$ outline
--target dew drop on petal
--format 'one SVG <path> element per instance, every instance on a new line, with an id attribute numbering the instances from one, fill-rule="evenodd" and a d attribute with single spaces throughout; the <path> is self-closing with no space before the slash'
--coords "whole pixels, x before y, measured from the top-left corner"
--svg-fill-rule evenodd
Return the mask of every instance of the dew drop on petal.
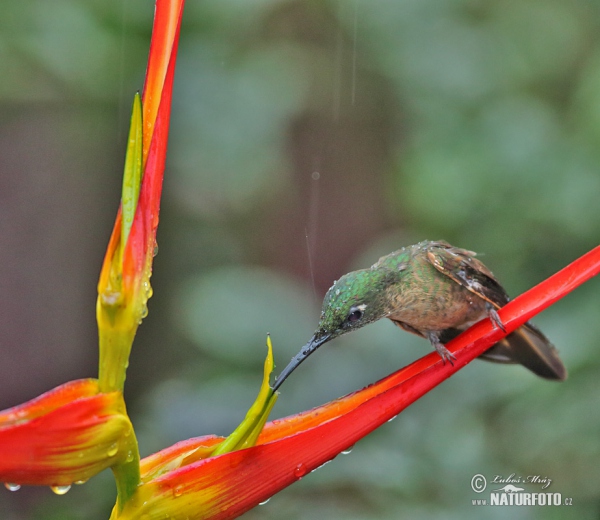
<path id="1" fill-rule="evenodd" d="M 10 491 L 18 491 L 21 487 L 21 485 L 20 484 L 10 483 L 4 483 L 5 487 Z"/>
<path id="2" fill-rule="evenodd" d="M 270 500 L 270 498 L 268 498 L 264 501 L 259 503 L 259 505 L 266 505 Z"/>
<path id="3" fill-rule="evenodd" d="M 307 468 L 306 468 L 305 464 L 301 463 L 299 464 L 298 464 L 294 470 L 294 475 L 298 480 L 305 476 L 307 472 Z"/>
<path id="4" fill-rule="evenodd" d="M 82 485 L 86 483 L 89 480 L 87 479 L 80 479 L 82 480 L 78 480 L 73 483 L 77 485 Z"/>
<path id="5" fill-rule="evenodd" d="M 345 449 L 346 450 L 341 451 L 341 454 L 346 455 L 350 454 L 352 451 L 354 447 L 354 445 L 352 445 Z"/>
<path id="6" fill-rule="evenodd" d="M 113 443 L 108 449 L 107 454 L 107 456 L 112 457 L 116 455 L 118 451 L 118 445 L 117 443 Z"/>
<path id="7" fill-rule="evenodd" d="M 176 497 L 180 497 L 183 493 L 183 487 L 182 485 L 178 485 L 173 488 L 173 496 Z"/>
<path id="8" fill-rule="evenodd" d="M 58 485 L 54 485 L 56 486 L 50 486 L 50 488 L 55 494 L 59 495 L 63 495 L 65 494 L 71 489 L 71 485 L 66 485 L 62 486 Z"/>

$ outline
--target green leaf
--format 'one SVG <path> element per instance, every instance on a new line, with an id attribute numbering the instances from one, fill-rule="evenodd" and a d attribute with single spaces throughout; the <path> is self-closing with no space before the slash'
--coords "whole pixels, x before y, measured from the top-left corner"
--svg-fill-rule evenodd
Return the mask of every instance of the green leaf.
<path id="1" fill-rule="evenodd" d="M 121 242 L 121 251 L 124 251 L 132 224 L 134 219 L 138 201 L 141 183 L 142 175 L 143 140 L 142 135 L 143 128 L 142 115 L 142 105 L 141 98 L 138 91 L 134 97 L 126 155 L 122 189 L 122 219 Z"/>

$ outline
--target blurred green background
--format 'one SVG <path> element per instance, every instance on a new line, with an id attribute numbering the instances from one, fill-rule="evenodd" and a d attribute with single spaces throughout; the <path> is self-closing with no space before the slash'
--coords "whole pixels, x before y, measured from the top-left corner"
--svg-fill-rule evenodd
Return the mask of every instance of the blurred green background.
<path id="1" fill-rule="evenodd" d="M 369 265 L 383 254 L 424 239 L 441 239 L 478 252 L 513 296 L 521 293 L 598 244 L 600 233 L 600 0 L 189 0 L 184 15 L 173 105 L 172 126 L 149 316 L 138 333 L 127 378 L 126 395 L 143 456 L 192 435 L 229 433 L 241 419 L 260 386 L 266 332 L 271 332 L 279 371 L 314 331 L 323 294 L 342 273 Z M 150 0 L 1 0 L 0 15 L 0 406 L 12 406 L 68 380 L 96 375 L 95 285 L 117 207 L 131 99 L 143 82 L 153 11 Z M 534 320 L 558 347 L 571 375 L 563 385 L 542 381 L 520 367 L 475 362 L 352 449 L 246 515 L 245 519 L 359 519 L 600 518 L 600 284 L 594 279 Z M 284 384 L 273 418 L 301 411 L 366 385 L 432 350 L 428 343 L 384 322 L 335 341 L 312 357 Z M 107 471 L 60 497 L 43 488 L 0 492 L 0 519 L 107 519 L 116 494 L 111 474 Z M 572 498 L 573 507 L 474 508 L 471 478 L 476 475 L 537 475 L 553 479 L 549 490 Z"/>

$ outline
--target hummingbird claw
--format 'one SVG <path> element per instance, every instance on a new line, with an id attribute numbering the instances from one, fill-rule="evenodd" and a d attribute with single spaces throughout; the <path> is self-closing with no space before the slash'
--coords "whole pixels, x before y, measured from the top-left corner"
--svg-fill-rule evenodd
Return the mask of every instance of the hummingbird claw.
<path id="1" fill-rule="evenodd" d="M 494 325 L 495 327 L 499 328 L 504 332 L 506 332 L 506 329 L 499 316 L 496 309 L 488 302 L 487 301 L 486 306 L 487 311 L 490 319 Z"/>
<path id="2" fill-rule="evenodd" d="M 445 364 L 447 360 L 450 364 L 450 365 L 454 366 L 454 360 L 456 360 L 456 356 L 450 352 L 447 348 L 442 345 L 443 349 L 443 352 L 438 351 L 442 360 L 444 364 Z"/>
<path id="3" fill-rule="evenodd" d="M 456 356 L 445 347 L 440 341 L 438 336 L 435 332 L 431 332 L 426 335 L 432 344 L 432 345 L 441 357 L 444 365 L 448 361 L 454 367 L 454 360 L 456 360 Z"/>

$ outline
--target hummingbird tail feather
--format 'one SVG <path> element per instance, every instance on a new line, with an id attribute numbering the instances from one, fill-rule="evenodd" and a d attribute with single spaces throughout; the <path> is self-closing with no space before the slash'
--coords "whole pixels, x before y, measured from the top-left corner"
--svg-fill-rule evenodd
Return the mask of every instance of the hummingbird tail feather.
<path id="1" fill-rule="evenodd" d="M 483 354 L 481 358 L 491 361 L 502 363 L 518 363 L 524 366 L 540 377 L 555 380 L 565 380 L 567 376 L 567 370 L 559 357 L 556 349 L 540 330 L 531 324 L 527 323 L 507 336 Z"/>

